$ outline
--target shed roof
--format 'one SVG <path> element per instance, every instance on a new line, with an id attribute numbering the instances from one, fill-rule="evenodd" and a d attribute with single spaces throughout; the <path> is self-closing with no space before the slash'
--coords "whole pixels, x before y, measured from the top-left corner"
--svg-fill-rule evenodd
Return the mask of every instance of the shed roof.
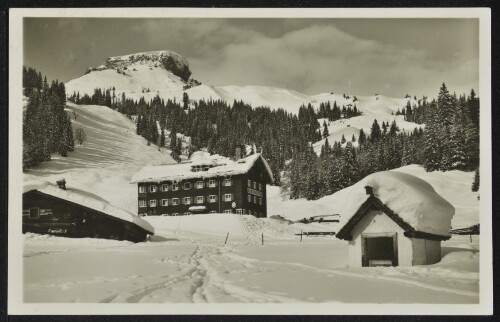
<path id="1" fill-rule="evenodd" d="M 337 234 L 337 238 L 350 240 L 352 231 L 359 221 L 372 209 L 378 209 L 382 211 L 404 229 L 407 237 L 444 240 L 450 238 L 451 220 L 455 211 L 454 207 L 437 193 L 432 186 L 423 180 L 411 175 L 395 171 L 383 171 L 368 176 L 349 188 L 349 196 L 342 208 L 341 215 L 342 227 Z M 372 187 L 374 195 L 369 197 L 365 193 L 365 186 Z"/>
<path id="2" fill-rule="evenodd" d="M 235 161 L 219 155 L 210 155 L 206 152 L 200 151 L 202 153 L 195 153 L 189 162 L 176 164 L 162 165 L 149 165 L 144 167 L 131 178 L 131 183 L 172 181 L 179 181 L 188 179 L 203 178 L 238 175 L 247 173 L 257 162 L 262 162 L 266 172 L 268 182 L 273 182 L 273 174 L 267 162 L 260 153 L 257 153 Z M 198 165 L 210 165 L 213 166 L 206 171 L 192 171 L 192 166 Z"/>
<path id="3" fill-rule="evenodd" d="M 154 228 L 148 222 L 133 214 L 125 210 L 112 205 L 109 202 L 98 196 L 86 191 L 69 187 L 65 190 L 49 182 L 40 180 L 26 182 L 23 188 L 23 194 L 32 191 L 36 191 L 53 197 L 71 202 L 122 220 L 130 222 L 137 225 L 152 234 L 154 233 Z"/>

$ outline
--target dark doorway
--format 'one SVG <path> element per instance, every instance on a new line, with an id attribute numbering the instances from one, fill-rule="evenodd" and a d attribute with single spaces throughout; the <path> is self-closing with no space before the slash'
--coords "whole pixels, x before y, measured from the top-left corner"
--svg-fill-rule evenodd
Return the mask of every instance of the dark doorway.
<path id="1" fill-rule="evenodd" d="M 397 241 L 396 236 L 362 236 L 362 265 L 366 267 L 371 266 L 397 266 Z"/>

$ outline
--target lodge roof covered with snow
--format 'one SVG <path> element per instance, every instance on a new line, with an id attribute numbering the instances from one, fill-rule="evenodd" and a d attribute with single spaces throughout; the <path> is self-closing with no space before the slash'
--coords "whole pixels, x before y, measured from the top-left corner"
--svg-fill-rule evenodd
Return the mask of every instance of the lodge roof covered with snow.
<path id="1" fill-rule="evenodd" d="M 257 162 L 262 162 L 268 176 L 269 183 L 273 181 L 273 174 L 267 162 L 259 152 L 235 161 L 229 158 L 218 155 L 211 155 L 207 152 L 202 151 L 198 151 L 193 154 L 188 162 L 176 164 L 162 165 L 148 165 L 143 168 L 131 178 L 131 183 L 151 182 L 176 181 L 199 178 L 224 177 L 228 177 L 247 173 Z M 193 171 L 192 167 L 198 167 L 207 166 L 209 170 L 203 171 Z"/>
<path id="2" fill-rule="evenodd" d="M 43 194 L 71 202 L 82 206 L 105 214 L 137 225 L 152 234 L 154 233 L 154 228 L 148 222 L 133 214 L 125 210 L 112 205 L 107 201 L 89 192 L 73 188 L 60 189 L 58 186 L 43 180 L 34 180 L 25 183 L 23 187 L 23 194 L 32 191 L 37 191 Z"/>
<path id="3" fill-rule="evenodd" d="M 423 180 L 411 175 L 395 171 L 383 171 L 368 176 L 349 188 L 349 197 L 339 209 L 342 216 L 341 223 L 342 227 L 337 234 L 338 238 L 349 240 L 351 231 L 368 211 L 373 208 L 380 209 L 404 229 L 406 237 L 411 237 L 443 240 L 450 238 L 451 222 L 455 209 L 452 205 L 438 194 L 430 184 Z M 366 185 L 373 189 L 373 196 L 367 196 L 365 189 Z"/>

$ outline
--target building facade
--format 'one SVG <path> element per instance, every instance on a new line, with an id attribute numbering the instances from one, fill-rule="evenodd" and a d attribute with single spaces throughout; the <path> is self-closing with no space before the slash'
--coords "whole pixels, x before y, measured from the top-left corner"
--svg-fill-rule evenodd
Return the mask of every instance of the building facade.
<path id="1" fill-rule="evenodd" d="M 191 163 L 162 166 L 158 169 L 158 177 L 143 178 L 137 181 L 138 197 L 138 214 L 144 216 L 156 215 L 171 216 L 210 213 L 224 213 L 247 214 L 259 217 L 267 217 L 266 184 L 272 182 L 272 175 L 266 162 L 261 155 L 257 154 L 236 161 L 226 159 L 217 161 L 206 159 Z M 149 169 L 153 174 L 155 169 Z"/>

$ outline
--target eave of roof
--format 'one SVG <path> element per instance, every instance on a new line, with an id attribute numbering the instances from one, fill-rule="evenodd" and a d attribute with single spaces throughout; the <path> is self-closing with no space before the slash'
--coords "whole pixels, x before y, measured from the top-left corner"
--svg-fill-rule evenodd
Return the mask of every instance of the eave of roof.
<path id="1" fill-rule="evenodd" d="M 378 209 L 382 211 L 405 231 L 404 235 L 409 238 L 415 238 L 433 240 L 448 240 L 451 236 L 440 235 L 419 231 L 405 221 L 382 202 L 381 200 L 374 196 L 370 196 L 360 207 L 344 226 L 340 229 L 336 235 L 337 238 L 350 241 L 353 239 L 352 232 L 357 225 L 371 209 Z"/>

